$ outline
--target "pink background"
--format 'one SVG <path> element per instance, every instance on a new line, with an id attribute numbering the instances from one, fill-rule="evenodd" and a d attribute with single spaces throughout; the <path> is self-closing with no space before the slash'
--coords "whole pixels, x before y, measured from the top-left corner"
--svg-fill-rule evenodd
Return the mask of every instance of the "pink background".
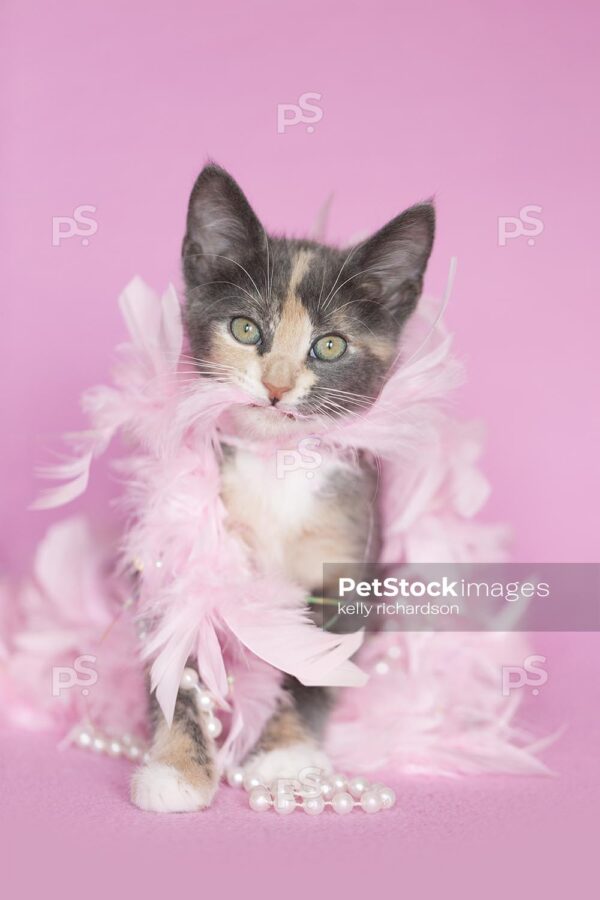
<path id="1" fill-rule="evenodd" d="M 315 2 L 106 2 L 5 0 L 2 13 L 3 161 L 2 243 L 4 260 L 0 361 L 4 429 L 0 558 L 12 571 L 22 568 L 54 514 L 25 511 L 35 492 L 33 464 L 45 461 L 56 436 L 81 424 L 77 403 L 80 390 L 106 378 L 114 346 L 124 335 L 115 300 L 134 272 L 158 288 L 179 277 L 178 257 L 188 192 L 208 155 L 232 170 L 269 228 L 307 234 L 325 197 L 335 191 L 330 231 L 341 242 L 364 230 L 376 228 L 410 203 L 435 193 L 439 218 L 438 237 L 427 280 L 428 292 L 441 295 L 451 255 L 458 256 L 459 272 L 447 321 L 456 332 L 456 347 L 468 364 L 469 380 L 457 404 L 464 415 L 484 418 L 489 434 L 484 466 L 495 487 L 487 515 L 514 525 L 516 559 L 594 561 L 598 547 L 598 329 L 600 322 L 597 281 L 598 238 L 597 5 L 591 2 L 443 0 Z M 576 678 L 577 637 L 564 638 L 560 701 L 548 720 L 554 724 L 571 710 L 570 695 L 578 695 L 578 709 L 594 708 L 593 677 Z M 98 229 L 85 247 L 77 236 L 52 247 L 52 217 L 69 215 L 81 204 L 95 205 Z M 323 116 L 310 134 L 302 123 L 277 134 L 277 103 L 295 103 L 304 92 L 320 93 Z M 542 206 L 543 230 L 531 247 L 523 236 L 498 246 L 498 217 L 516 216 L 525 205 Z M 595 774 L 586 722 L 584 713 L 563 749 L 564 767 Z M 533 800 L 534 818 L 549 823 L 577 794 L 569 781 Z M 98 471 L 90 494 L 75 506 L 103 516 L 112 485 L 106 472 Z M 462 796 L 462 834 L 474 808 L 483 823 L 495 789 L 481 802 L 479 785 Z M 442 814 L 426 805 L 428 820 L 452 823 L 452 799 L 443 788 Z M 73 801 L 86 819 L 86 788 Z M 322 853 L 332 849 L 321 831 Z M 68 779 L 55 797 L 70 791 Z"/>
<path id="2" fill-rule="evenodd" d="M 439 234 L 427 281 L 428 291 L 440 295 L 451 254 L 458 257 L 459 273 L 448 319 L 470 375 L 459 409 L 486 420 L 489 436 L 485 465 L 495 488 L 488 515 L 514 523 L 518 558 L 526 560 L 592 560 L 597 554 L 598 504 L 589 502 L 598 485 L 598 290 L 591 277 L 597 261 L 597 90 L 593 3 L 529 2 L 444 2 L 359 3 L 258 3 L 93 4 L 64 0 L 59 6 L 11 0 L 6 8 L 2 62 L 8 82 L 3 110 L 5 170 L 2 217 L 5 263 L 1 365 L 5 436 L 1 487 L 9 513 L 3 520 L 0 551 L 6 562 L 19 564 L 51 517 L 25 511 L 36 489 L 32 473 L 56 435 L 80 423 L 77 401 L 82 388 L 105 379 L 115 343 L 124 336 L 115 297 L 135 272 L 158 288 L 179 277 L 179 252 L 189 189 L 209 154 L 236 174 L 269 228 L 306 234 L 327 194 L 335 192 L 330 235 L 339 241 L 378 226 L 413 201 L 436 194 Z M 52 247 L 52 217 L 69 215 L 81 204 L 95 205 L 98 230 L 85 247 L 77 236 Z M 310 134 L 302 123 L 277 134 L 277 103 L 292 103 L 308 91 L 320 93 L 323 116 Z M 531 248 L 523 236 L 498 246 L 498 216 L 515 216 L 527 204 L 541 206 L 544 229 Z M 98 474 L 95 496 L 107 485 Z"/>

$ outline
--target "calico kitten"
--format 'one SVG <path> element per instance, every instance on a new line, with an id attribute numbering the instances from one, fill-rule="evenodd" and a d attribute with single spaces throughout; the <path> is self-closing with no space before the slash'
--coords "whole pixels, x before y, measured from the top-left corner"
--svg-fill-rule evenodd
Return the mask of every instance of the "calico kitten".
<path id="1" fill-rule="evenodd" d="M 277 473 L 272 455 L 254 453 L 251 445 L 276 436 L 281 446 L 293 449 L 319 420 L 361 414 L 379 393 L 395 356 L 400 330 L 416 306 L 433 241 L 435 218 L 432 204 L 413 206 L 348 252 L 307 240 L 292 240 L 268 236 L 233 177 L 217 166 L 208 164 L 199 175 L 190 198 L 182 256 L 186 291 L 186 323 L 191 349 L 200 375 L 232 381 L 249 394 L 254 402 L 235 411 L 236 434 L 248 440 L 248 447 L 224 444 L 221 487 L 230 527 L 246 542 L 260 571 L 282 574 L 312 593 L 322 593 L 323 562 L 357 563 L 378 558 L 377 474 L 366 460 L 354 469 L 327 459 L 307 477 L 303 469 Z M 214 747 L 188 693 L 180 692 L 171 731 L 158 712 L 150 763 L 135 773 L 132 799 L 141 808 L 168 811 L 196 810 L 210 804 L 219 780 L 214 761 Z M 325 689 L 304 687 L 288 678 L 285 702 L 274 714 L 245 766 L 265 784 L 279 777 L 294 777 L 302 767 L 331 768 L 319 744 L 331 697 Z"/>

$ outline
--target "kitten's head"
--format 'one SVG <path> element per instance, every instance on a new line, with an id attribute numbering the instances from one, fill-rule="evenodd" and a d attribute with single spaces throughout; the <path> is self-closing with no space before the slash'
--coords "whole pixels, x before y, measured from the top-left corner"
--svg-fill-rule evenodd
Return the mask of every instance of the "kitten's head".
<path id="1" fill-rule="evenodd" d="M 199 372 L 237 384 L 252 398 L 252 405 L 240 412 L 240 426 L 257 436 L 271 435 L 306 426 L 308 421 L 362 412 L 378 395 L 395 356 L 399 332 L 416 305 L 434 237 L 435 214 L 432 204 L 417 205 L 402 213 L 366 240 L 349 249 L 341 250 L 310 241 L 277 238 L 267 235 L 237 183 L 222 168 L 208 164 L 199 175 L 190 198 L 183 252 L 187 305 L 186 322 L 191 347 Z"/>

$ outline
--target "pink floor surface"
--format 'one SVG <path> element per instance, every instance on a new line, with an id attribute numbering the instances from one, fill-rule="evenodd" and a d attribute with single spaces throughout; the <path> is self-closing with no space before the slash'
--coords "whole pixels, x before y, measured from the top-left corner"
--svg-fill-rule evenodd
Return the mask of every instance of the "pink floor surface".
<path id="1" fill-rule="evenodd" d="M 368 890 L 376 868 L 378 885 L 387 884 L 394 895 L 437 896 L 442 890 L 467 896 L 499 897 L 512 888 L 514 897 L 597 897 L 600 727 L 596 714 L 599 698 L 598 637 L 594 635 L 538 635 L 536 649 L 546 654 L 549 680 L 538 696 L 527 698 L 523 717 L 542 735 L 563 726 L 564 732 L 543 756 L 557 775 L 548 777 L 407 778 L 391 780 L 399 795 L 396 809 L 370 817 L 358 811 L 343 819 L 327 813 L 316 819 L 298 812 L 287 818 L 251 812 L 244 794 L 224 787 L 209 812 L 165 817 L 136 810 L 127 799 L 131 764 L 71 749 L 58 751 L 53 737 L 4 732 L 0 744 L 2 780 L 1 815 L 9 881 L 15 887 L 4 896 L 105 896 L 109 890 L 120 896 L 135 889 L 136 896 L 175 896 L 178 885 L 197 885 L 198 892 L 216 888 L 227 896 L 246 892 L 276 895 L 322 893 L 330 885 L 353 897 Z"/>

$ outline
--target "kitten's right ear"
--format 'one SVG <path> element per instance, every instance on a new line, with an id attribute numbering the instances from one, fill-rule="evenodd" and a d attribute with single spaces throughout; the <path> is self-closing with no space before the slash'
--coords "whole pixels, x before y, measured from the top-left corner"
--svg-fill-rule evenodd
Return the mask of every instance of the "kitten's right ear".
<path id="1" fill-rule="evenodd" d="M 191 194 L 188 209 L 186 234 L 183 242 L 182 253 L 185 276 L 194 281 L 198 274 L 226 264 L 226 259 L 240 264 L 263 245 L 265 237 L 263 228 L 238 184 L 225 170 L 214 164 L 208 164 L 201 172 L 196 181 Z"/>

